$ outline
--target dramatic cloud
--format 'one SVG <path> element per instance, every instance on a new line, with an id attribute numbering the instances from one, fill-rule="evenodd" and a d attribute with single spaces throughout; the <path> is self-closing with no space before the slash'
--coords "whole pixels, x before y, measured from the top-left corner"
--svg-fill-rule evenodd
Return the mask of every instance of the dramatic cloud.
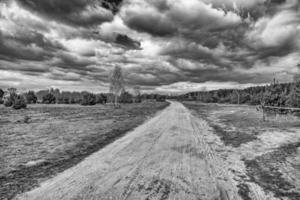
<path id="1" fill-rule="evenodd" d="M 33 0 L 17 0 L 23 6 L 38 14 L 51 20 L 56 20 L 60 21 L 74 25 L 87 26 L 96 25 L 103 22 L 107 21 L 111 21 L 113 18 L 113 12 L 115 12 L 120 1 L 114 1 L 113 0 L 114 4 L 107 3 L 110 1 L 83 0 L 74 0 L 70 1 L 54 0 L 41 0 L 37 1 Z"/>
<path id="2" fill-rule="evenodd" d="M 118 65 L 122 67 L 127 87 L 138 85 L 145 91 L 152 92 L 181 92 L 207 89 L 207 90 L 227 87 L 232 88 L 243 87 L 262 84 L 270 82 L 274 77 L 283 82 L 291 81 L 300 71 L 298 64 L 300 60 L 300 2 L 296 0 L 164 0 L 77 0 L 70 1 L 55 0 L 8 0 L 0 2 L 0 87 L 8 87 L 13 86 L 22 89 L 43 89 L 51 87 L 58 87 L 62 89 L 77 90 L 107 91 L 109 82 L 108 77 L 114 67 Z"/>

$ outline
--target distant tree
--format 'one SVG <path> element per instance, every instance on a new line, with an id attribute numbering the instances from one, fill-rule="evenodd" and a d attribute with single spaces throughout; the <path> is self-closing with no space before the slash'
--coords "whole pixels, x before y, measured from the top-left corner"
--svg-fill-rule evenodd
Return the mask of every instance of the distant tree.
<path id="1" fill-rule="evenodd" d="M 114 96 L 114 105 L 117 106 L 118 102 L 118 98 L 122 93 L 122 92 L 124 89 L 124 81 L 122 73 L 122 69 L 118 66 L 117 65 L 114 69 L 110 78 L 110 91 Z"/>
<path id="2" fill-rule="evenodd" d="M 9 93 L 10 94 L 16 94 L 17 90 L 16 88 L 9 88 L 7 89 Z"/>
<path id="3" fill-rule="evenodd" d="M 64 105 L 65 104 L 69 104 L 70 102 L 70 101 L 69 97 L 64 97 L 63 100 Z"/>
<path id="4" fill-rule="evenodd" d="M 283 106 L 282 104 L 281 97 L 282 91 L 283 93 L 281 86 L 278 84 L 272 84 L 271 86 L 267 87 L 266 92 L 265 90 L 264 98 L 263 100 L 266 106 Z"/>
<path id="5" fill-rule="evenodd" d="M 26 101 L 24 97 L 25 96 L 20 95 L 16 95 L 14 101 L 13 105 L 11 106 L 15 109 L 23 109 L 27 107 Z"/>
<path id="6" fill-rule="evenodd" d="M 0 99 L 2 99 L 4 95 L 4 92 L 1 88 L 0 90 Z"/>
<path id="7" fill-rule="evenodd" d="M 49 94 L 44 95 L 42 99 L 42 103 L 47 104 L 55 104 L 56 102 L 56 97 L 51 93 L 47 93 Z"/>
<path id="8" fill-rule="evenodd" d="M 156 97 L 156 101 L 161 102 L 165 102 L 166 101 L 166 97 L 162 95 L 157 95 Z"/>
<path id="9" fill-rule="evenodd" d="M 130 93 L 126 92 L 124 92 L 120 95 L 119 102 L 122 103 L 133 103 L 133 97 Z"/>
<path id="10" fill-rule="evenodd" d="M 25 94 L 26 102 L 29 104 L 35 104 L 37 101 L 37 97 L 34 92 L 35 91 L 30 91 Z"/>
<path id="11" fill-rule="evenodd" d="M 289 97 L 289 105 L 293 107 L 300 107 L 300 81 L 297 81 L 294 85 L 294 86 Z"/>
<path id="12" fill-rule="evenodd" d="M 74 97 L 73 96 L 70 100 L 70 104 L 76 104 L 76 101 Z"/>
<path id="13" fill-rule="evenodd" d="M 81 105 L 87 106 L 85 105 L 95 105 L 96 103 L 96 95 L 89 93 L 85 94 L 84 93 L 81 103 Z"/>
<path id="14" fill-rule="evenodd" d="M 133 89 L 134 101 L 136 103 L 140 103 L 142 98 L 141 97 L 140 87 L 139 86 L 135 86 Z"/>
<path id="15" fill-rule="evenodd" d="M 3 98 L 3 97 L 5 93 L 1 88 L 0 90 L 0 104 L 3 104 L 4 103 Z"/>
<path id="16" fill-rule="evenodd" d="M 15 100 L 17 95 L 16 91 L 18 90 L 15 88 L 8 88 L 7 91 L 8 89 L 8 94 L 6 98 L 5 99 L 4 104 L 6 107 L 10 107 L 13 106 Z"/>
<path id="17" fill-rule="evenodd" d="M 96 95 L 96 103 L 99 104 L 105 104 L 107 101 L 107 96 L 103 94 L 100 94 Z"/>

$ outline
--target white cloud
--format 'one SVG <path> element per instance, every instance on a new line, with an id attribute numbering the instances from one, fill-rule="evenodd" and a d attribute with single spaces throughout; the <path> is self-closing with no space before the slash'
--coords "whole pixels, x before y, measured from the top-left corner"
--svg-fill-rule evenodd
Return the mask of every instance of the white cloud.
<path id="1" fill-rule="evenodd" d="M 249 40 L 249 44 L 255 47 L 278 47 L 283 45 L 289 42 L 294 42 L 298 43 L 297 39 L 299 39 L 300 33 L 300 25 L 299 27 L 300 19 L 300 14 L 295 12 L 287 10 L 289 11 L 283 11 L 279 13 L 272 17 L 264 17 L 260 19 L 255 23 L 253 25 L 253 30 L 247 34 L 247 39 Z"/>
<path id="2" fill-rule="evenodd" d="M 196 91 L 206 91 L 221 89 L 241 89 L 257 85 L 255 84 L 250 84 L 252 83 L 246 84 L 242 84 L 235 82 L 220 82 L 208 81 L 206 82 L 201 83 L 187 82 L 179 82 L 159 87 L 156 88 L 155 91 L 161 93 L 184 93 Z"/>

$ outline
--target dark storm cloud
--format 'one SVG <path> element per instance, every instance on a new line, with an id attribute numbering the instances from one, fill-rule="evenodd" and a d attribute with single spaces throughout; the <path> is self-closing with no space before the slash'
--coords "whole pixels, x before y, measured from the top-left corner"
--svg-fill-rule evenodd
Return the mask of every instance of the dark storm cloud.
<path id="1" fill-rule="evenodd" d="M 136 41 L 124 34 L 117 34 L 116 38 L 115 43 L 119 44 L 123 47 L 130 49 L 141 49 L 141 43 L 137 41 Z"/>
<path id="2" fill-rule="evenodd" d="M 163 17 L 158 15 L 153 14 L 152 12 L 146 13 L 133 13 L 129 12 L 127 13 L 126 14 L 125 23 L 131 28 L 141 32 L 146 32 L 151 34 L 155 36 L 169 36 L 177 33 L 176 28 L 173 24 Z"/>
<path id="3" fill-rule="evenodd" d="M 55 66 L 68 69 L 75 69 L 85 71 L 87 66 L 94 64 L 95 64 L 95 61 L 92 60 L 85 56 L 79 56 L 65 52 L 59 52 L 56 56 L 54 61 L 51 63 Z"/>
<path id="4" fill-rule="evenodd" d="M 74 0 L 70 1 L 58 0 L 41 0 L 37 1 L 33 0 L 18 0 L 19 3 L 26 8 L 34 12 L 46 17 L 51 20 L 57 20 L 66 23 L 74 25 L 83 26 L 87 26 L 98 25 L 104 22 L 111 21 L 113 18 L 113 13 L 115 13 L 121 1 L 114 1 L 111 3 L 108 1 L 86 0 Z"/>
<path id="5" fill-rule="evenodd" d="M 41 34 L 33 31 L 23 30 L 23 32 L 21 33 L 10 35 L 4 35 L 0 30 L 0 56 L 4 59 L 12 60 L 16 59 L 35 60 L 40 61 L 48 59 L 52 53 L 58 50 L 62 50 L 65 48 L 59 42 L 53 41 L 46 38 Z"/>
<path id="6" fill-rule="evenodd" d="M 270 80 L 272 73 L 284 70 L 289 73 L 294 73 L 299 69 L 294 66 L 299 55 L 300 39 L 300 2 L 296 0 L 181 0 L 174 1 L 164 0 L 98 0 L 75 0 L 71 1 L 57 0 L 15 0 L 6 2 L 6 6 L 0 3 L 0 70 L 7 72 L 7 76 L 12 76 L 9 72 L 19 72 L 23 75 L 44 78 L 55 81 L 79 82 L 85 85 L 87 80 L 107 85 L 110 72 L 116 64 L 123 68 L 126 82 L 129 86 L 140 85 L 145 88 L 154 88 L 179 82 L 203 83 L 212 81 L 219 82 L 236 82 L 236 85 L 252 83 L 259 84 Z M 284 65 L 289 69 L 280 69 Z"/>

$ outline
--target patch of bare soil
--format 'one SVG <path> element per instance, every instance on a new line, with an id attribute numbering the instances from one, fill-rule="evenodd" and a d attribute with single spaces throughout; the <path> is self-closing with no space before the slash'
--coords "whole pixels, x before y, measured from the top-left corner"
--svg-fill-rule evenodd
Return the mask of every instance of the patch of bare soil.
<path id="1" fill-rule="evenodd" d="M 224 128 L 212 123 L 210 123 L 210 125 L 214 130 L 215 134 L 217 134 L 224 143 L 226 145 L 230 145 L 234 147 L 238 147 L 242 144 L 247 143 L 249 142 L 257 139 L 257 137 L 256 133 L 252 134 L 249 134 L 244 132 L 231 130 L 229 131 L 224 130 Z"/>
<path id="2" fill-rule="evenodd" d="M 274 151 L 270 153 L 267 153 L 252 160 L 245 160 L 245 164 L 247 169 L 247 173 L 251 180 L 256 183 L 262 187 L 266 190 L 274 193 L 276 197 L 282 198 L 283 197 L 288 198 L 292 200 L 300 200 L 300 191 L 292 181 L 287 179 L 290 174 L 285 174 L 287 170 L 283 170 L 290 164 L 286 162 L 288 158 L 298 156 L 297 153 L 298 149 L 300 146 L 300 142 L 284 145 Z M 299 167 L 298 165 L 293 165 L 290 167 Z M 290 171 L 288 169 L 287 173 Z"/>

